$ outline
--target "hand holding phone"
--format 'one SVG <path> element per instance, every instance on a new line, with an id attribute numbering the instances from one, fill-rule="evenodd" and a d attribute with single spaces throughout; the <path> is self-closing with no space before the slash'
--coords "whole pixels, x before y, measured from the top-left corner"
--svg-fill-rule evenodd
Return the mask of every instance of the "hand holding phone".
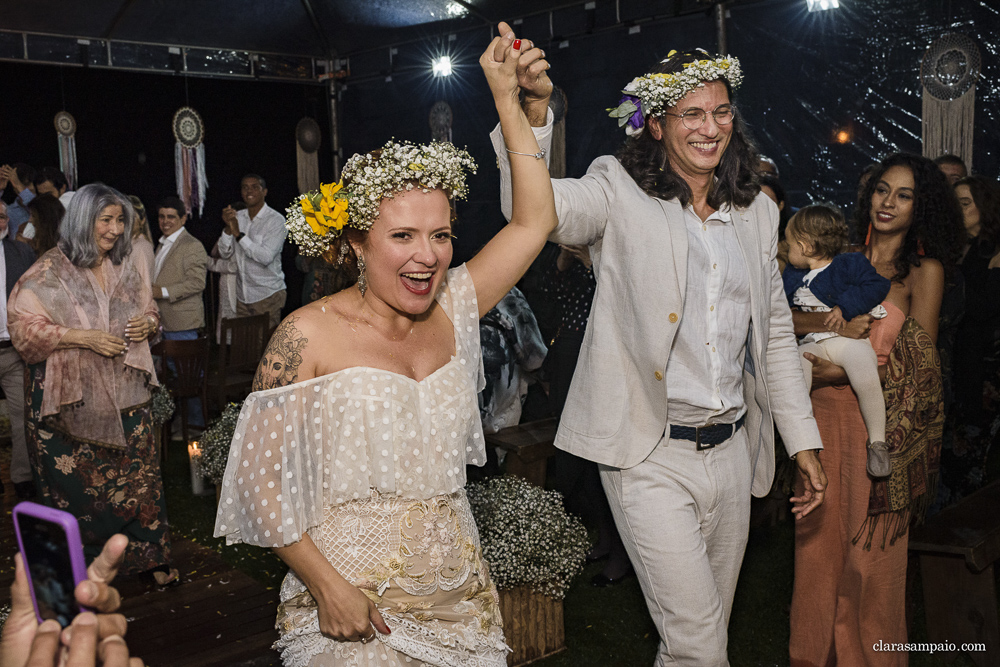
<path id="1" fill-rule="evenodd" d="M 39 623 L 49 620 L 55 620 L 64 628 L 69 626 L 75 616 L 84 610 L 75 600 L 74 592 L 78 584 L 88 579 L 77 519 L 70 513 L 29 502 L 23 502 L 15 506 L 13 514 L 19 549 L 26 567 L 33 605 Z"/>
<path id="2" fill-rule="evenodd" d="M 4 667 L 24 667 L 36 660 L 50 664 L 48 656 L 68 650 L 82 661 L 79 665 L 101 664 L 105 667 L 141 667 L 143 663 L 139 658 L 129 656 L 127 647 L 122 639 L 127 630 L 127 622 L 121 614 L 114 613 L 120 605 L 121 597 L 111 584 L 116 575 L 128 543 L 126 536 L 118 534 L 108 539 L 99 555 L 86 570 L 86 579 L 77 585 L 75 591 L 75 607 L 85 606 L 96 611 L 96 647 L 94 640 L 94 615 L 89 613 L 77 614 L 68 628 L 62 628 L 56 619 L 40 624 L 33 607 L 32 593 L 28 580 L 27 566 L 21 554 L 15 555 L 15 579 L 11 587 L 11 611 L 0 638 L 0 664 Z M 82 647 L 83 651 L 72 649 L 77 646 Z M 76 665 L 71 657 L 69 664 Z"/>

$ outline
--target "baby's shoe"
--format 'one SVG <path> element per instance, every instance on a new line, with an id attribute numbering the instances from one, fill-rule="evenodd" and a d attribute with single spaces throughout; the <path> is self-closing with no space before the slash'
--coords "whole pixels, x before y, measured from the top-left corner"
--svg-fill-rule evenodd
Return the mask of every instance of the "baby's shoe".
<path id="1" fill-rule="evenodd" d="M 867 463 L 866 467 L 868 474 L 875 478 L 883 478 L 889 476 L 891 472 L 891 463 L 887 444 L 884 442 L 874 442 L 867 445 Z"/>

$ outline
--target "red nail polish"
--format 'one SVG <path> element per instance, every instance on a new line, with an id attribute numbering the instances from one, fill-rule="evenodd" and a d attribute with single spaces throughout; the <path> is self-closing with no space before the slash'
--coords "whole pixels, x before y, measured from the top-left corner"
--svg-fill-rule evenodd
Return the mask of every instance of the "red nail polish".
<path id="1" fill-rule="evenodd" d="M 519 50 L 521 46 L 521 40 L 519 39 L 515 39 L 513 43 L 513 49 L 515 50 Z"/>

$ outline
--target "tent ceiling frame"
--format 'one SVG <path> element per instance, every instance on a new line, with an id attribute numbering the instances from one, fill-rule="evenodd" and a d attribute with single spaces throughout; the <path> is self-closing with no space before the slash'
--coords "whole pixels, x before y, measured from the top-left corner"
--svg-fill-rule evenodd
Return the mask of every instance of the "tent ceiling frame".
<path id="1" fill-rule="evenodd" d="M 207 78 L 278 80 L 321 85 L 320 77 L 329 70 L 329 60 L 308 55 L 249 50 L 87 37 L 48 33 L 0 29 L 0 38 L 7 48 L 0 49 L 0 61 L 14 62 L 139 72 Z M 241 63 L 245 61 L 246 72 L 214 71 L 191 69 L 187 57 L 192 54 L 202 54 L 206 56 L 215 55 L 236 55 Z M 168 55 L 171 65 L 167 67 L 157 63 L 122 64 L 114 55 L 115 47 L 138 49 L 144 48 L 156 50 L 162 56 Z M 59 40 L 68 50 L 75 43 L 79 56 L 71 59 L 67 56 L 46 58 L 32 53 L 29 47 L 33 39 Z M 299 62 L 298 74 L 293 75 L 269 70 L 260 63 L 277 59 L 286 59 Z M 20 42 L 16 55 L 10 47 L 14 41 Z"/>

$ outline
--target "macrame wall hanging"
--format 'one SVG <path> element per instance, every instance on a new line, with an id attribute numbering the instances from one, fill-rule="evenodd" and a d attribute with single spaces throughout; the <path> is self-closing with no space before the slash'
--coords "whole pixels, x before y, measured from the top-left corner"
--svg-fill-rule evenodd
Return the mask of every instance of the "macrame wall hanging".
<path id="1" fill-rule="evenodd" d="M 553 111 L 554 121 L 549 161 L 549 170 L 551 178 L 564 178 L 566 174 L 566 149 L 565 118 L 567 110 L 567 101 L 564 91 L 558 87 L 554 87 L 549 103 L 549 108 Z"/>
<path id="2" fill-rule="evenodd" d="M 68 189 L 72 191 L 78 189 L 78 175 L 75 136 L 77 125 L 73 116 L 64 110 L 55 114 L 54 123 L 59 144 L 60 169 L 65 175 L 68 182 Z"/>
<path id="3" fill-rule="evenodd" d="M 206 191 L 208 187 L 205 171 L 204 127 L 201 117 L 193 108 L 186 106 L 181 108 L 174 114 L 172 126 L 175 139 L 175 173 L 178 197 L 182 200 L 190 213 L 197 210 L 199 218 L 202 215 Z"/>
<path id="4" fill-rule="evenodd" d="M 307 192 L 319 189 L 318 149 L 320 145 L 321 135 L 319 126 L 314 119 L 306 117 L 301 119 L 297 124 L 295 129 L 298 183 L 299 192 Z"/>
<path id="5" fill-rule="evenodd" d="M 432 107 L 429 114 L 429 123 L 431 131 L 432 141 L 441 142 L 451 142 L 452 138 L 452 126 L 453 116 L 451 107 L 444 101 L 438 101 Z"/>
<path id="6" fill-rule="evenodd" d="M 978 46 L 969 37 L 955 33 L 948 33 L 932 43 L 921 61 L 920 78 L 923 88 L 922 128 L 923 156 L 933 159 L 947 153 L 960 157 L 971 172 L 972 167 L 973 149 L 975 94 L 975 84 L 980 72 L 981 62 Z"/>

